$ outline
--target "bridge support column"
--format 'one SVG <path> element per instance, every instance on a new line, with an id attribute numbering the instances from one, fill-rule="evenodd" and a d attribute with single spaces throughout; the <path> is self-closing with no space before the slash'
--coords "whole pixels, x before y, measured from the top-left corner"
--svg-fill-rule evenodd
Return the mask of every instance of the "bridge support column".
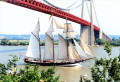
<path id="1" fill-rule="evenodd" d="M 90 26 L 82 26 L 81 24 L 81 30 L 80 35 L 83 40 L 84 40 L 87 45 L 91 45 L 91 30 Z"/>
<path id="2" fill-rule="evenodd" d="M 99 37 L 100 39 L 100 32 L 96 30 L 94 30 L 94 40 L 98 39 Z"/>
<path id="3" fill-rule="evenodd" d="M 102 31 L 103 30 L 100 30 L 99 33 L 99 38 L 102 39 L 102 34 L 103 36 Z"/>
<path id="4" fill-rule="evenodd" d="M 108 41 L 112 39 L 103 32 L 102 33 L 102 38 L 104 41 Z"/>

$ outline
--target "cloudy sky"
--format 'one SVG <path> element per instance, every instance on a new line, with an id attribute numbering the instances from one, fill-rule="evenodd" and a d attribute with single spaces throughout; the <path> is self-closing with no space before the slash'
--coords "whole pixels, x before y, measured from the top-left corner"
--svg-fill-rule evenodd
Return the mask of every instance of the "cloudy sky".
<path id="1" fill-rule="evenodd" d="M 48 28 L 50 22 L 48 22 L 50 15 L 49 15 L 35 11 L 25 8 L 14 5 L 8 3 L 2 2 L 0 2 L 0 34 L 30 34 L 32 30 L 33 30 L 36 25 L 38 19 L 38 17 L 40 21 L 41 33 L 47 32 L 46 31 Z M 94 4 L 97 15 L 97 16 L 99 23 L 100 29 L 106 33 L 106 34 L 111 35 L 120 35 L 120 0 L 94 0 Z M 59 7 L 65 8 L 69 6 L 75 2 L 76 1 L 78 2 L 73 6 L 72 5 L 71 9 L 74 8 L 82 3 L 81 0 L 48 0 L 53 4 L 54 4 Z M 81 15 L 81 5 L 80 7 L 70 11 L 70 13 L 71 13 L 80 17 Z M 84 19 L 90 21 L 89 12 L 88 13 L 86 2 L 85 5 Z M 75 31 L 79 32 L 80 28 L 80 25 L 69 21 L 72 25 Z M 54 18 L 62 24 L 66 23 L 65 22 L 65 20 L 60 18 L 54 17 Z M 95 12 L 94 15 L 94 24 L 97 25 L 98 25 L 97 21 L 96 23 Z M 87 3 L 89 7 L 89 2 L 87 2 Z"/>

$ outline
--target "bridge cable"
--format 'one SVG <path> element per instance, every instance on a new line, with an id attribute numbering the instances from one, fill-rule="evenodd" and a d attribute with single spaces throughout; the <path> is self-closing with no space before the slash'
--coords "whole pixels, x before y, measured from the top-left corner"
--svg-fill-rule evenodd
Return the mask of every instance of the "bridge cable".
<path id="1" fill-rule="evenodd" d="M 99 29 L 100 27 L 98 20 L 97 15 L 95 8 L 94 1 L 93 3 L 93 7 L 95 14 L 96 19 L 98 24 Z"/>
<path id="2" fill-rule="evenodd" d="M 69 11 L 77 8 L 83 5 L 83 2 L 79 5 L 74 8 L 69 9 L 71 8 L 61 8 L 54 5 L 46 0 L 42 0 L 45 2 L 53 7 L 54 7 L 61 10 L 65 10 Z"/>
<path id="3" fill-rule="evenodd" d="M 66 9 L 58 7 L 54 5 L 46 0 L 42 0 L 51 6 L 61 10 L 69 10 L 71 9 Z"/>
<path id="4" fill-rule="evenodd" d="M 90 19 L 91 17 L 91 16 L 88 5 L 87 0 L 86 2 L 87 9 L 88 11 Z"/>
<path id="5" fill-rule="evenodd" d="M 77 1 L 78 3 L 78 0 L 76 0 L 74 3 L 67 7 L 68 8 L 72 7 Z"/>

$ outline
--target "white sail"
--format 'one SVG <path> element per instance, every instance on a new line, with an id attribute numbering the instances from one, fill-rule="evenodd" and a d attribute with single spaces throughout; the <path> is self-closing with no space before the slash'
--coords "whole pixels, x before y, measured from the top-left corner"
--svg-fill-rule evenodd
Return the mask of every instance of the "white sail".
<path id="1" fill-rule="evenodd" d="M 34 30 L 33 31 L 32 33 L 31 31 L 31 35 L 29 44 L 28 49 L 26 53 L 26 57 L 39 58 L 40 58 L 40 48 L 39 43 L 40 41 L 39 36 L 39 32 L 40 30 L 39 19 L 38 22 Z"/>
<path id="2" fill-rule="evenodd" d="M 60 35 L 59 36 L 59 42 L 58 55 L 58 59 L 62 60 L 66 60 L 67 58 L 67 43 L 65 39 Z"/>
<path id="3" fill-rule="evenodd" d="M 47 33 L 46 33 L 45 46 L 45 52 L 44 59 L 47 60 L 53 60 L 54 50 L 54 46 L 53 33 L 54 29 L 53 28 L 53 17 L 52 20 L 48 29 Z"/>
<path id="4" fill-rule="evenodd" d="M 69 42 L 68 53 L 69 51 L 69 59 L 75 59 L 73 60 L 80 59 L 80 57 L 77 51 L 71 42 Z"/>
<path id="5" fill-rule="evenodd" d="M 77 40 L 74 40 L 75 46 L 76 49 L 81 58 L 84 59 L 89 58 L 87 56 L 79 45 L 76 41 Z"/>
<path id="6" fill-rule="evenodd" d="M 64 25 L 63 27 L 59 22 L 54 19 L 54 20 L 56 27 L 56 28 L 60 29 L 64 29 Z"/>
<path id="7" fill-rule="evenodd" d="M 53 40 L 46 32 L 45 46 L 45 52 L 44 59 L 47 60 L 53 60 L 53 53 L 54 55 L 53 50 L 54 49 L 53 45 L 54 47 Z"/>
<path id="8" fill-rule="evenodd" d="M 63 32 L 63 37 L 66 38 L 66 37 L 75 38 L 74 29 L 73 31 L 72 25 L 68 23 L 69 24 L 64 24 L 64 28 L 65 28 Z"/>
<path id="9" fill-rule="evenodd" d="M 81 44 L 86 54 L 89 55 L 94 56 L 94 55 L 91 50 L 90 50 L 88 46 L 79 35 L 80 41 L 81 39 Z"/>

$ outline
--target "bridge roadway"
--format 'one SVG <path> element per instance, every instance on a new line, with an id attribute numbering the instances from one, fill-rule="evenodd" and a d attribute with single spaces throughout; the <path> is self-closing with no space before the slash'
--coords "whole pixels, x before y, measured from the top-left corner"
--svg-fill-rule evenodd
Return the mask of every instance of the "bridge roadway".
<path id="1" fill-rule="evenodd" d="M 3 0 L 9 3 L 13 4 L 27 8 L 37 11 L 48 14 L 52 15 L 51 14 L 58 17 L 65 19 L 68 18 L 66 19 L 76 23 L 80 24 L 84 26 L 91 26 L 90 22 L 87 21 L 80 18 L 76 16 L 63 11 L 55 8 L 42 3 L 37 1 L 29 0 Z M 96 26 L 94 24 L 94 28 L 96 31 L 100 31 L 100 29 Z"/>

